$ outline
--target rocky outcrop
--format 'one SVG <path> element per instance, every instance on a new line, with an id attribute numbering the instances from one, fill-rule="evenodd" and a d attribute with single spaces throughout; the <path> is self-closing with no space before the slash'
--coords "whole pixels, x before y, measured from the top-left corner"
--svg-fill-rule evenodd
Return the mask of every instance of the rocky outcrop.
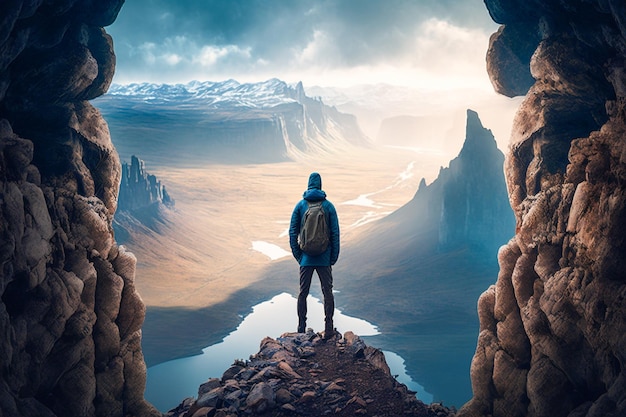
<path id="1" fill-rule="evenodd" d="M 134 287 L 135 257 L 114 243 L 111 223 L 115 211 L 120 173 L 120 164 L 106 125 L 99 112 L 86 101 L 104 93 L 110 84 L 115 64 L 112 40 L 101 27 L 112 24 L 124 0 L 43 1 L 3 1 L 0 10 L 0 367 L 0 416 L 144 416 L 159 415 L 143 398 L 146 374 L 140 343 L 145 308 Z"/>
<path id="2" fill-rule="evenodd" d="M 168 206 L 174 205 L 174 201 L 170 196 L 165 187 L 154 175 L 149 174 L 146 170 L 144 161 L 139 159 L 133 154 L 130 165 L 123 161 L 122 168 L 121 179 L 118 202 L 118 210 L 123 210 L 130 211 L 147 207 L 156 203 L 162 203 Z"/>
<path id="3" fill-rule="evenodd" d="M 328 340 L 308 329 L 307 333 L 286 333 L 277 339 L 265 338 L 261 343 L 259 352 L 246 360 L 238 360 L 219 378 L 211 378 L 199 387 L 197 399 L 189 398 L 165 415 L 169 417 L 235 416 L 239 415 L 254 416 L 260 415 L 281 416 L 306 415 L 314 416 L 329 415 L 350 417 L 362 415 L 430 417 L 444 417 L 453 415 L 453 411 L 436 403 L 427 405 L 417 399 L 414 394 L 392 376 L 382 351 L 366 345 L 361 338 L 351 332 L 346 332 L 342 338 L 337 334 Z"/>
<path id="4" fill-rule="evenodd" d="M 460 416 L 626 416 L 626 199 L 626 4 L 622 1 L 543 1 L 511 2 L 485 0 L 493 19 L 504 26 L 492 37 L 488 58 L 488 67 L 496 90 L 510 96 L 528 91 L 514 121 L 510 150 L 506 159 L 506 174 L 511 204 L 516 214 L 517 234 L 499 253 L 500 271 L 497 282 L 482 295 L 479 301 L 480 333 L 471 371 L 474 397 L 460 412 Z"/>

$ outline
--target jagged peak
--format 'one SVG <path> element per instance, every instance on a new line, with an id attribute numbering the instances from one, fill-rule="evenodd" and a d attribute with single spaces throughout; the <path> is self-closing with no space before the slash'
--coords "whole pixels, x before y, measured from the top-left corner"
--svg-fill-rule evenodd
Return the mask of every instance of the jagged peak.
<path id="1" fill-rule="evenodd" d="M 499 152 L 495 138 L 491 130 L 484 127 L 477 112 L 473 110 L 467 109 L 466 132 L 465 141 L 459 155 L 461 157 L 471 154 L 472 159 L 479 154 L 491 153 L 495 151 Z"/>
<path id="2" fill-rule="evenodd" d="M 484 128 L 477 112 L 473 110 L 469 109 L 468 108 L 466 112 L 467 116 L 466 127 L 466 131 L 467 131 L 480 128 L 480 129 L 484 129 Z"/>

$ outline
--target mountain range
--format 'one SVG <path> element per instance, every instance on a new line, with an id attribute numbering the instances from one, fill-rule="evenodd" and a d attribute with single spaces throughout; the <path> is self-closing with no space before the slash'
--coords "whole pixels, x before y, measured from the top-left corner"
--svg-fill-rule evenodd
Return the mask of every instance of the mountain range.
<path id="1" fill-rule="evenodd" d="M 208 162 L 231 163 L 263 163 L 297 159 L 304 156 L 346 151 L 352 146 L 368 146 L 369 140 L 361 130 L 355 117 L 325 104 L 321 99 L 307 96 L 301 83 L 290 85 L 277 78 L 257 83 L 240 83 L 234 80 L 219 82 L 203 82 L 195 81 L 185 84 L 160 84 L 144 83 L 112 86 L 107 94 L 93 101 L 107 120 L 113 141 L 123 159 L 142 154 L 146 146 L 152 147 L 155 152 L 164 154 L 162 158 L 150 163 L 171 164 L 172 160 L 189 165 L 196 165 Z"/>
<path id="2" fill-rule="evenodd" d="M 395 85 L 387 81 L 375 84 L 365 84 L 350 86 L 307 86 L 307 94 L 322 97 L 325 103 L 334 106 L 340 111 L 353 114 L 357 117 L 363 130 L 375 143 L 380 145 L 409 147 L 440 151 L 451 156 L 456 154 L 463 143 L 466 113 L 468 107 L 478 112 L 483 120 L 492 130 L 500 148 L 505 150 L 510 134 L 510 128 L 513 117 L 521 99 L 517 98 L 512 99 L 495 96 L 484 91 L 478 91 L 463 87 L 453 88 L 444 91 L 423 86 L 419 87 L 415 86 Z M 464 96 L 467 100 L 459 100 Z"/>

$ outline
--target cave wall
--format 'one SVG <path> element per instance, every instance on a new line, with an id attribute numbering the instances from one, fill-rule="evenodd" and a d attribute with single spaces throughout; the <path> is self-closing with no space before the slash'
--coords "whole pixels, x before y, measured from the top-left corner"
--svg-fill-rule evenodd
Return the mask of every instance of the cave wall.
<path id="1" fill-rule="evenodd" d="M 487 68 L 496 92 L 509 96 L 527 94 L 515 117 L 505 168 L 510 201 L 515 212 L 517 225 L 515 236 L 499 252 L 500 270 L 497 281 L 479 299 L 480 332 L 471 370 L 473 397 L 460 411 L 459 416 L 570 416 L 626 416 L 626 3 L 622 0 L 484 0 L 493 20 L 502 25 L 492 37 L 487 55 Z"/>
<path id="2" fill-rule="evenodd" d="M 103 28 L 113 22 L 124 0 L 1 0 L 0 5 L 0 416 L 152 416 L 161 415 L 142 398 L 147 374 L 140 344 L 145 307 L 134 287 L 136 258 L 115 243 L 111 227 L 120 179 L 120 162 L 111 141 L 107 125 L 99 113 L 88 101 L 108 90 L 114 72 L 115 58 L 112 41 Z"/>

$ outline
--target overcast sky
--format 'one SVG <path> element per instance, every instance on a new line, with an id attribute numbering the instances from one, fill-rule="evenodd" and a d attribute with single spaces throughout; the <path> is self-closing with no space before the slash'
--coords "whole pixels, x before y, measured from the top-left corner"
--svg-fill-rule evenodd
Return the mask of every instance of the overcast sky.
<path id="1" fill-rule="evenodd" d="M 242 82 L 261 81 L 275 77 L 292 83 L 302 80 L 306 85 L 339 86 L 380 82 L 421 87 L 446 84 L 446 88 L 475 85 L 479 88 L 491 88 L 485 70 L 485 56 L 489 35 L 498 28 L 491 20 L 482 0 L 132 0 L 125 3 L 116 22 L 106 29 L 114 38 L 117 61 L 116 83 L 145 81 L 158 82 L 187 82 L 195 79 L 216 81 L 232 78 Z"/>

